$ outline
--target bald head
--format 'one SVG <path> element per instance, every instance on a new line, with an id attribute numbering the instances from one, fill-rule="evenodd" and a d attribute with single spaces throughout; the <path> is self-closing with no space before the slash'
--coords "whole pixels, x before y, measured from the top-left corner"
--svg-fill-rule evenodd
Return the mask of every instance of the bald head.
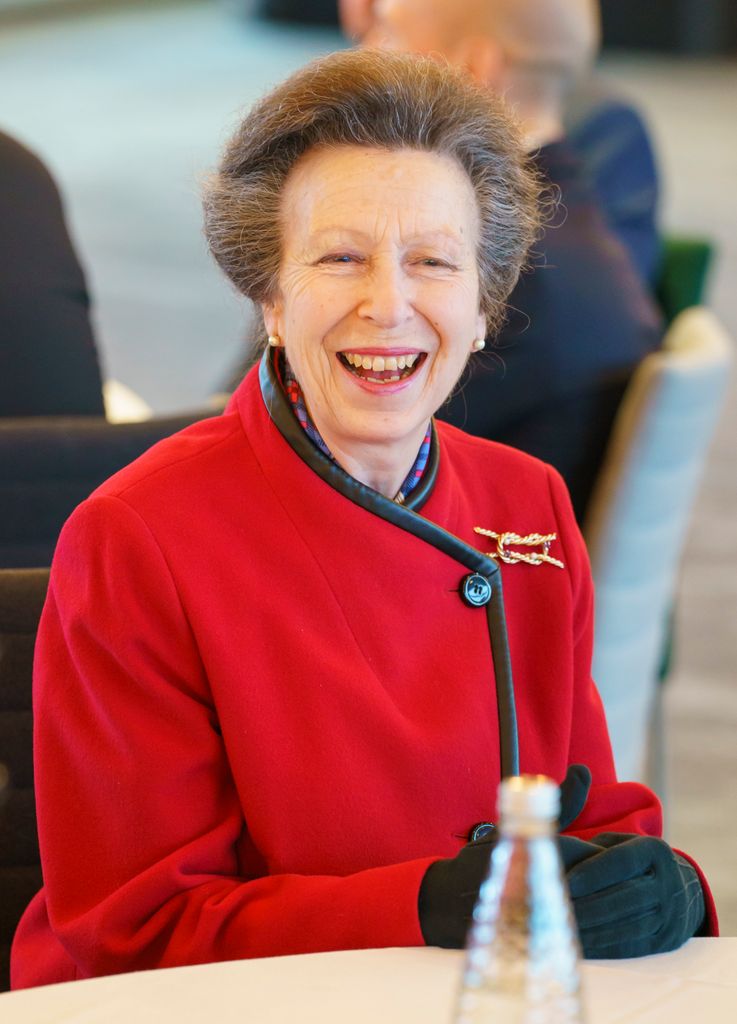
<path id="1" fill-rule="evenodd" d="M 464 20 L 475 22 L 476 32 L 491 34 L 505 51 L 509 61 L 544 67 L 557 67 L 569 74 L 579 74 L 593 61 L 600 43 L 600 16 L 598 0 L 465 0 Z"/>
<path id="2" fill-rule="evenodd" d="M 374 23 L 365 40 L 370 45 L 382 45 L 415 52 L 436 53 L 454 62 L 464 40 L 486 39 L 501 49 L 507 63 L 539 67 L 548 70 L 557 69 L 565 75 L 576 75 L 586 68 L 596 54 L 600 39 L 599 0 L 374 0 L 373 9 Z"/>
<path id="3" fill-rule="evenodd" d="M 374 0 L 371 10 L 372 24 L 363 39 L 364 44 L 433 56 L 464 68 L 482 85 L 501 93 L 512 107 L 523 127 L 530 148 L 536 148 L 563 135 L 563 111 L 569 92 L 594 59 L 600 42 L 600 19 L 599 0 Z"/>

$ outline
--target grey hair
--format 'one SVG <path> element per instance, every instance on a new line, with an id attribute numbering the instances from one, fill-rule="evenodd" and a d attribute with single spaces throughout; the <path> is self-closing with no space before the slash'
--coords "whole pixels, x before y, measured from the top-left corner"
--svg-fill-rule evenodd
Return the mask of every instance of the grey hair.
<path id="1" fill-rule="evenodd" d="M 363 49 L 338 52 L 309 63 L 260 100 L 245 117 L 226 146 L 219 168 L 206 182 L 204 193 L 205 233 L 213 257 L 237 289 L 256 303 L 269 302 L 277 296 L 283 226 L 280 217 L 281 196 L 286 177 L 302 155 L 315 147 L 364 146 L 393 151 L 404 148 L 435 152 L 453 158 L 467 173 L 476 196 L 481 221 L 477 256 L 481 305 L 489 333 L 495 333 L 503 322 L 506 300 L 517 280 L 527 253 L 541 228 L 541 186 L 537 173 L 525 155 L 519 130 L 501 101 L 472 84 L 463 74 L 426 58 Z"/>

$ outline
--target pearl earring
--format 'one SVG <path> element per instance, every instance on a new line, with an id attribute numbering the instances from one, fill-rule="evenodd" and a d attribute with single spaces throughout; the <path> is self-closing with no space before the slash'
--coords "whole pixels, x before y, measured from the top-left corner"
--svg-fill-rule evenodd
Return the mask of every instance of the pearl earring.
<path id="1" fill-rule="evenodd" d="M 277 335 L 268 335 L 268 342 L 269 346 L 274 347 L 279 347 L 281 344 L 281 338 Z"/>
<path id="2" fill-rule="evenodd" d="M 477 338 L 472 344 L 472 350 L 475 352 L 479 352 L 485 348 L 485 338 Z"/>

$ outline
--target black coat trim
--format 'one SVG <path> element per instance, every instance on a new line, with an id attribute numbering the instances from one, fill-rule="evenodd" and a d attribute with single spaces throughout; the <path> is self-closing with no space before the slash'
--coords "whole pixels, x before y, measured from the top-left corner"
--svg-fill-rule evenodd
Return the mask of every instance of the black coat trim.
<path id="1" fill-rule="evenodd" d="M 418 512 L 431 493 L 436 479 L 439 459 L 439 447 L 433 422 L 430 458 L 421 482 L 410 494 L 405 504 L 399 505 L 354 478 L 316 447 L 297 420 L 281 385 L 276 364 L 279 352 L 266 349 L 259 365 L 259 379 L 262 397 L 272 421 L 295 453 L 329 485 L 357 505 L 428 543 L 459 562 L 469 570 L 485 577 L 491 584 L 491 600 L 485 605 L 496 681 L 502 776 L 519 775 L 519 756 L 515 700 L 504 608 L 500 567 L 496 562 L 443 528 L 420 516 Z"/>

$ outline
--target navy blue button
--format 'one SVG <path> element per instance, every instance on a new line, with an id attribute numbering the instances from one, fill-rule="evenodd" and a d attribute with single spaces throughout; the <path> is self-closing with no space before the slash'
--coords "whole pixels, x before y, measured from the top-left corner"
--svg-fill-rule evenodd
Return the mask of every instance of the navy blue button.
<path id="1" fill-rule="evenodd" d="M 469 841 L 472 842 L 485 838 L 495 832 L 496 828 L 495 823 L 484 822 L 476 825 L 470 830 L 469 837 Z"/>
<path id="2" fill-rule="evenodd" d="M 483 576 L 477 573 L 472 573 L 462 579 L 460 593 L 464 602 L 471 607 L 483 607 L 488 603 L 492 595 L 492 587 L 489 581 Z"/>

